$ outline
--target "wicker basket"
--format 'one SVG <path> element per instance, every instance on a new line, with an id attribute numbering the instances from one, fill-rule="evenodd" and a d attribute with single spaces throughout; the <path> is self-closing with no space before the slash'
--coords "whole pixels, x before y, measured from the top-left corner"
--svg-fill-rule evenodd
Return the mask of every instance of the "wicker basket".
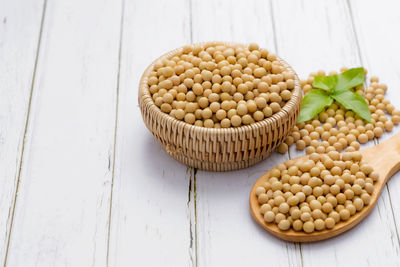
<path id="1" fill-rule="evenodd" d="M 239 169 L 248 167 L 255 164 L 269 156 L 285 138 L 294 126 L 297 119 L 301 104 L 302 98 L 302 94 L 299 79 L 293 69 L 284 61 L 279 59 L 283 64 L 287 68 L 295 74 L 295 87 L 292 92 L 292 97 L 279 112 L 270 117 L 258 122 L 245 126 L 221 129 L 207 128 L 192 125 L 176 119 L 169 115 L 162 112 L 154 103 L 149 91 L 148 82 L 148 77 L 154 66 L 154 63 L 165 58 L 169 58 L 181 52 L 183 48 L 179 48 L 165 54 L 153 62 L 145 71 L 140 82 L 138 99 L 143 119 L 147 127 L 168 153 L 177 160 L 189 166 L 196 168 L 214 171 L 226 171 Z M 245 46 L 240 44 L 225 43 L 226 45 L 235 46 Z"/>

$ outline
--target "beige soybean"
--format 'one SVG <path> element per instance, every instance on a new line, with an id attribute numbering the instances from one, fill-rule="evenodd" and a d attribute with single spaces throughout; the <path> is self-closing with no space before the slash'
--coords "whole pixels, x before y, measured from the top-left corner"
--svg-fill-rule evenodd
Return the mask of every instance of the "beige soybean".
<path id="1" fill-rule="evenodd" d="M 266 223 L 275 223 L 282 232 L 290 229 L 307 233 L 329 229 L 333 229 L 338 222 L 348 220 L 370 203 L 374 187 L 373 183 L 379 178 L 371 166 L 362 161 L 362 155 L 359 151 L 342 153 L 331 151 L 327 154 L 310 153 L 308 160 L 296 161 L 290 160 L 271 169 L 265 183 L 254 190 L 260 206 L 260 211 L 263 215 Z"/>
<path id="2" fill-rule="evenodd" d="M 295 128 L 288 137 L 288 140 L 293 139 L 298 150 L 305 150 L 306 154 L 317 153 L 326 153 L 330 151 L 345 151 L 352 152 L 360 149 L 360 144 L 364 144 L 375 138 L 381 137 L 385 131 L 390 132 L 396 125 L 400 123 L 400 110 L 397 110 L 384 95 L 387 90 L 387 85 L 371 81 L 366 90 L 362 85 L 361 87 L 349 89 L 365 97 L 370 109 L 372 122 L 365 121 L 354 112 L 345 108 L 335 101 L 328 107 L 327 107 L 315 118 L 307 122 L 297 124 Z M 316 74 L 324 72 L 316 72 L 310 74 L 309 78 L 301 81 L 303 91 L 306 93 L 312 89 L 312 83 Z M 277 152 L 286 153 L 286 150 L 281 149 Z M 345 71 L 344 67 L 341 71 Z"/>
<path id="3" fill-rule="evenodd" d="M 179 54 L 155 63 L 153 71 L 149 76 L 148 81 L 149 91 L 156 106 L 160 108 L 162 112 L 169 114 L 175 118 L 197 126 L 209 128 L 221 128 L 238 127 L 261 121 L 278 113 L 291 98 L 294 87 L 294 74 L 285 69 L 281 63 L 276 60 L 276 56 L 265 49 L 261 49 L 257 44 L 251 44 L 246 47 L 240 47 L 217 44 L 205 45 L 186 45 Z M 281 145 L 278 150 L 282 153 L 287 152 L 286 145 Z"/>

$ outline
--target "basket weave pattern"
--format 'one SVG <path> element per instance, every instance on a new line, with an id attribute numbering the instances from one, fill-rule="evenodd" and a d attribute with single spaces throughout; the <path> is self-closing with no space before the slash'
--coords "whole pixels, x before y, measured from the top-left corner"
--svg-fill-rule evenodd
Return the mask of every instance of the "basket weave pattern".
<path id="1" fill-rule="evenodd" d="M 165 58 L 169 58 L 181 52 L 183 48 L 179 48 L 163 55 L 152 63 L 145 71 L 140 81 L 138 98 L 141 111 L 146 126 L 169 154 L 177 160 L 191 167 L 214 171 L 229 171 L 248 167 L 255 164 L 269 156 L 291 131 L 295 124 L 299 113 L 302 99 L 302 94 L 299 79 L 291 67 L 284 61 L 280 59 L 284 67 L 295 74 L 295 87 L 292 91 L 292 97 L 281 110 L 272 116 L 261 121 L 246 126 L 218 129 L 195 126 L 176 119 L 169 115 L 162 112 L 155 104 L 149 91 L 148 78 L 154 67 L 154 63 Z M 239 44 L 225 43 L 231 46 L 243 46 Z"/>

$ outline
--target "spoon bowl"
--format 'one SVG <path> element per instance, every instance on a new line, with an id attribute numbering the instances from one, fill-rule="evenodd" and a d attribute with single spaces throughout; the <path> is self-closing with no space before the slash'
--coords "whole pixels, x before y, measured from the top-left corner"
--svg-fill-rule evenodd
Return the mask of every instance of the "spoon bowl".
<path id="1" fill-rule="evenodd" d="M 268 223 L 264 221 L 264 218 L 260 211 L 260 206 L 255 192 L 256 188 L 269 179 L 269 172 L 267 172 L 258 179 L 253 186 L 250 195 L 250 211 L 252 216 L 256 221 L 260 225 L 270 233 L 284 240 L 296 242 L 311 242 L 318 241 L 334 237 L 354 227 L 368 215 L 376 205 L 378 198 L 384 186 L 390 177 L 400 169 L 400 134 L 398 134 L 378 145 L 359 151 L 361 152 L 363 161 L 367 162 L 379 174 L 379 178 L 374 184 L 374 190 L 371 196 L 371 202 L 360 211 L 353 215 L 346 221 L 341 221 L 335 225 L 333 229 L 318 231 L 311 233 L 306 233 L 302 231 L 297 232 L 292 229 L 285 231 L 280 230 L 276 223 Z M 308 155 L 294 159 L 295 162 L 308 160 Z"/>

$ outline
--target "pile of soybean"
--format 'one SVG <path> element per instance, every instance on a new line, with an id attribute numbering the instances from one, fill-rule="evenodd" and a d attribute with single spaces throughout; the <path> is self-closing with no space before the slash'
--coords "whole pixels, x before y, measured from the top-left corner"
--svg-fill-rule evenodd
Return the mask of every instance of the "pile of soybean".
<path id="1" fill-rule="evenodd" d="M 155 62 L 153 70 L 150 74 L 148 80 L 149 91 L 155 103 L 162 111 L 177 119 L 196 126 L 211 128 L 222 128 L 237 127 L 261 121 L 280 111 L 283 106 L 291 99 L 293 90 L 295 86 L 295 74 L 280 61 L 275 54 L 252 43 L 246 47 L 237 45 L 230 45 L 222 43 L 207 43 L 209 44 L 188 45 L 171 57 Z"/>
<path id="2" fill-rule="evenodd" d="M 311 153 L 307 161 L 296 161 L 290 160 L 276 166 L 270 170 L 267 180 L 255 190 L 265 222 L 278 224 L 279 229 L 285 231 L 291 229 L 308 233 L 334 228 L 340 221 L 345 221 L 371 203 L 371 198 L 374 188 L 374 183 L 378 178 L 378 173 L 374 171 L 372 167 L 362 160 L 360 151 L 340 153 L 336 151 L 331 151 L 326 154 Z"/>
<path id="3" fill-rule="evenodd" d="M 350 152 L 359 150 L 361 144 L 367 143 L 375 137 L 378 138 L 386 131 L 390 132 L 400 121 L 400 110 L 396 110 L 389 100 L 384 97 L 387 90 L 387 85 L 379 82 L 379 77 L 372 76 L 366 90 L 363 85 L 353 89 L 353 91 L 363 96 L 368 104 L 371 115 L 371 123 L 364 120 L 350 110 L 346 110 L 342 105 L 335 101 L 315 118 L 309 121 L 297 124 L 292 131 L 292 132 L 277 149 L 279 153 L 286 153 L 290 145 L 295 144 L 297 150 L 306 150 L 306 154 L 317 153 L 327 153 L 331 151 L 336 151 L 340 152 L 344 150 Z M 321 70 L 309 75 L 308 79 L 301 81 L 302 88 L 305 93 L 309 92 L 312 88 L 314 76 L 319 75 L 326 76 L 325 72 Z M 342 68 L 341 72 L 347 71 L 347 68 Z M 328 75 L 338 74 L 334 71 Z"/>

